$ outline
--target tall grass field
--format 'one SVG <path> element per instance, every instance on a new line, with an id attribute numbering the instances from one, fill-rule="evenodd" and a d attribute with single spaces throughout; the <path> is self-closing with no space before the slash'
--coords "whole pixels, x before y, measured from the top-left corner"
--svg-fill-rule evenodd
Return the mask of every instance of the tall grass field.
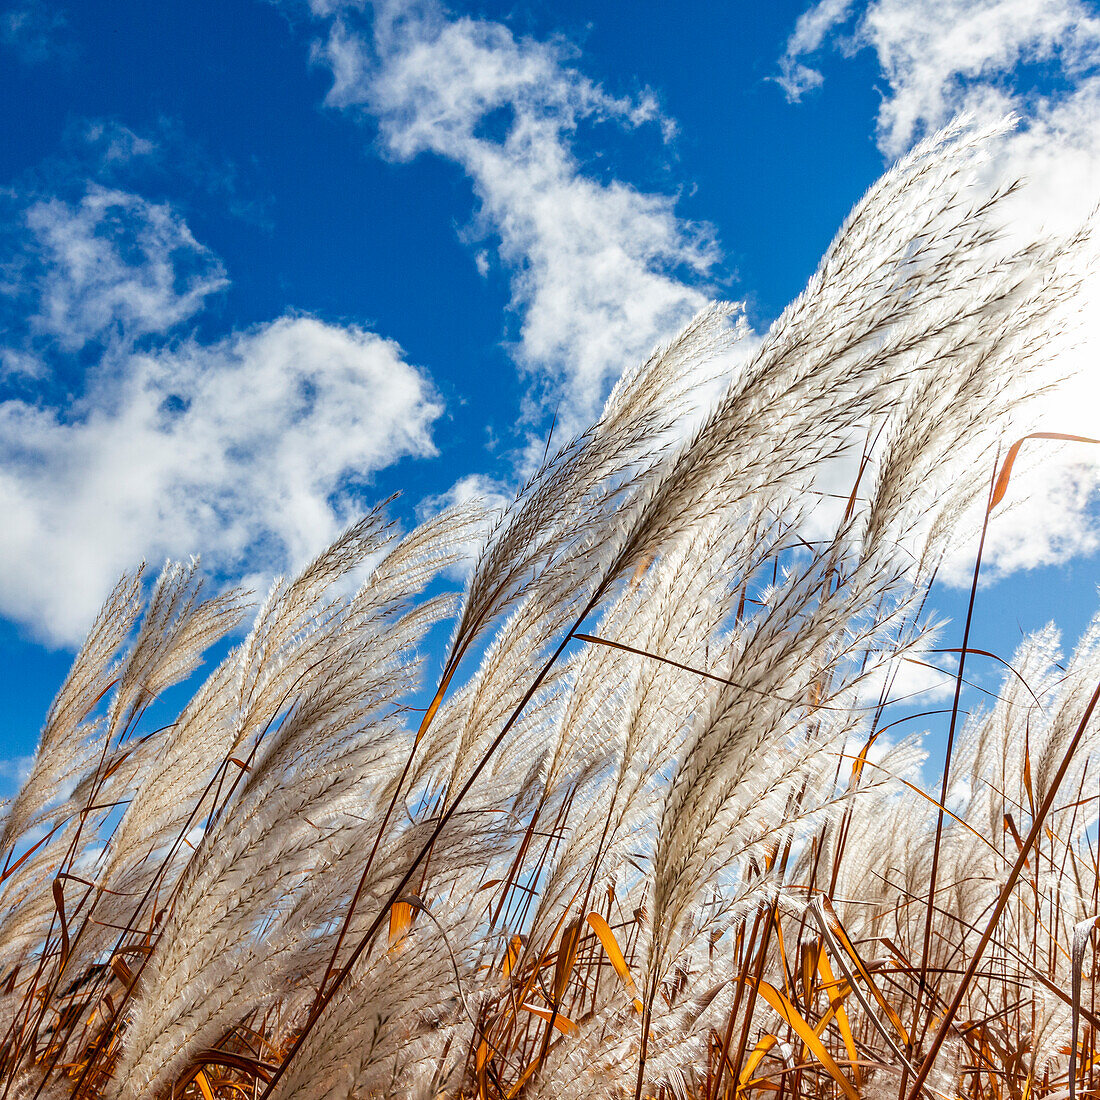
<path id="1" fill-rule="evenodd" d="M 960 703 L 973 668 L 994 658 L 971 647 L 968 616 L 939 631 L 926 599 L 943 561 L 967 553 L 971 610 L 981 598 L 981 548 L 1020 462 L 1038 461 L 1058 428 L 1028 420 L 1049 379 L 1048 351 L 1071 327 L 1087 265 L 1088 231 L 1002 248 L 998 226 L 1013 189 L 973 198 L 992 131 L 954 124 L 890 169 L 852 211 L 805 290 L 758 341 L 730 306 L 712 306 L 618 382 L 597 422 L 548 456 L 502 514 L 456 507 L 404 532 L 379 507 L 256 603 L 239 590 L 210 595 L 195 561 L 124 575 L 104 605 L 46 717 L 31 771 L 0 825 L 0 1082 L 3 1100 L 446 1098 L 537 1100 L 1060 1099 L 1100 1095 L 1100 1006 L 1097 995 L 1100 620 L 1064 653 L 1052 627 L 1000 657 L 1001 684 L 978 705 Z M 935 720 L 901 690 L 905 671 L 935 654 L 956 679 Z M 167 725 L 151 720 L 149 705 L 183 681 L 191 696 Z M 472 541 L 480 548 L 462 583 L 452 580 Z M 717 384 L 717 398 L 699 413 L 696 394 Z"/>

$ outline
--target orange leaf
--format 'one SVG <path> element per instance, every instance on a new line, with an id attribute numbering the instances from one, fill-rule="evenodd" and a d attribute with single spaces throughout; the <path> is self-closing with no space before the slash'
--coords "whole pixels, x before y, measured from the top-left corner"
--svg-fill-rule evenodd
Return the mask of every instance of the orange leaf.
<path id="1" fill-rule="evenodd" d="M 805 1003 L 809 1004 L 813 1002 L 816 984 L 814 978 L 820 952 L 820 945 L 813 942 L 803 943 L 800 955 L 802 988 L 803 990 Z"/>
<path id="2" fill-rule="evenodd" d="M 486 1040 L 482 1039 L 477 1049 L 475 1056 L 475 1068 L 479 1075 L 487 1063 L 489 1055 L 489 1047 Z"/>
<path id="3" fill-rule="evenodd" d="M 453 669 L 444 676 L 426 712 L 416 735 L 415 744 L 418 745 L 429 727 L 442 703 L 449 682 L 453 673 Z"/>
<path id="4" fill-rule="evenodd" d="M 514 1100 L 514 1098 L 520 1091 L 531 1075 L 541 1065 L 541 1058 L 536 1056 L 524 1070 L 513 1086 L 508 1091 L 506 1095 L 508 1100 Z"/>
<path id="5" fill-rule="evenodd" d="M 59 878 L 55 878 L 52 887 L 55 904 L 60 923 L 61 945 L 61 952 L 60 967 L 63 969 L 67 961 L 70 950 L 70 944 L 65 913 L 65 909 L 63 885 Z"/>
<path id="6" fill-rule="evenodd" d="M 778 1041 L 777 1036 L 769 1034 L 763 1036 L 746 1059 L 739 1079 L 738 1092 L 744 1090 L 766 1055 Z"/>
<path id="7" fill-rule="evenodd" d="M 760 980 L 757 984 L 758 992 L 793 1029 L 813 1056 L 835 1081 L 850 1100 L 859 1100 L 859 1094 L 837 1065 L 813 1029 L 784 994 L 766 981 Z M 748 985 L 754 984 L 745 979 L 737 979 Z"/>
<path id="8" fill-rule="evenodd" d="M 555 1004 L 560 1005 L 564 997 L 575 961 L 580 933 L 580 921 L 573 921 L 563 930 L 559 942 L 559 948 L 555 965 L 553 987 Z"/>
<path id="9" fill-rule="evenodd" d="M 404 900 L 392 903 L 389 924 L 389 942 L 391 950 L 398 945 L 405 935 L 412 923 L 413 906 Z"/>
<path id="10" fill-rule="evenodd" d="M 111 958 L 109 966 L 111 970 L 127 990 L 131 986 L 134 980 L 134 974 L 126 963 L 118 954 Z"/>
<path id="11" fill-rule="evenodd" d="M 990 510 L 1000 503 L 1006 494 L 1013 466 L 1023 443 L 1030 439 L 1043 439 L 1098 444 L 1100 440 L 1080 436 L 1058 433 L 1039 432 L 1030 434 L 1015 442 L 1009 449 L 996 482 L 989 506 Z"/>
<path id="12" fill-rule="evenodd" d="M 821 895 L 814 902 L 820 906 L 822 915 L 827 915 L 828 929 L 850 958 L 855 968 L 880 1007 L 896 1030 L 903 1045 L 908 1046 L 909 1036 L 899 1016 L 882 994 L 840 921 L 830 901 Z"/>
<path id="13" fill-rule="evenodd" d="M 640 1003 L 636 996 L 636 987 L 624 956 L 610 927 L 602 916 L 598 913 L 593 911 L 587 917 L 588 922 L 600 940 L 608 957 L 627 990 L 632 995 L 636 1004 Z"/>
<path id="14" fill-rule="evenodd" d="M 508 977 L 514 968 L 518 960 L 522 944 L 522 940 L 521 936 L 517 934 L 512 936 L 502 964 L 502 971 L 504 976 Z"/>
<path id="15" fill-rule="evenodd" d="M 554 1013 L 550 1010 L 524 1002 L 520 1007 L 526 1010 L 548 1022 L 553 1018 L 553 1026 L 565 1034 L 572 1034 L 576 1032 L 577 1026 L 574 1022 L 560 1013 Z"/>
<path id="16" fill-rule="evenodd" d="M 481 1100 L 488 1100 L 488 1093 L 486 1069 L 490 1053 L 487 1041 L 482 1039 L 476 1052 L 475 1059 L 475 1067 L 478 1086 L 478 1094 Z"/>
<path id="17" fill-rule="evenodd" d="M 823 946 L 818 954 L 818 968 L 830 1000 L 830 1006 L 845 1045 L 857 1086 L 859 1082 L 858 1052 L 846 1010 L 843 1001 L 851 990 L 850 985 L 843 994 L 837 987 L 836 980 Z"/>

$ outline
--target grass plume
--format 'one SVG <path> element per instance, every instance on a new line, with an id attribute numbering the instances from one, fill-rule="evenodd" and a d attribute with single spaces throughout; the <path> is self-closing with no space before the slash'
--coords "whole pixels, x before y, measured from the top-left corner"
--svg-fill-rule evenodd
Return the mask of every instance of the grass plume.
<path id="1" fill-rule="evenodd" d="M 990 516 L 983 505 L 1006 448 L 1047 381 L 1043 356 L 1076 307 L 1087 233 L 1000 250 L 996 222 L 1006 191 L 975 200 L 970 180 L 998 132 L 954 124 L 894 166 L 853 210 L 808 285 L 749 355 L 729 356 L 746 334 L 735 308 L 715 304 L 620 381 L 595 425 L 549 457 L 499 517 L 455 508 L 402 536 L 378 507 L 259 604 L 249 633 L 197 684 L 173 723 L 149 730 L 147 708 L 247 614 L 241 592 L 205 598 L 197 563 L 167 564 L 145 599 L 141 571 L 125 576 L 107 600 L 47 717 L 28 780 L 7 808 L 0 836 L 0 1075 L 4 1098 L 524 1098 L 951 1097 L 1047 1100 L 1098 1091 L 1096 960 L 1088 949 L 1099 903 L 1097 727 L 1090 702 L 1100 681 L 1100 618 L 1064 661 L 1053 627 L 1024 640 L 986 709 L 960 714 L 945 803 L 923 788 L 921 737 L 900 730 L 921 715 L 891 693 L 893 670 L 939 646 L 924 604 L 940 562 Z M 461 595 L 440 594 L 440 576 L 478 531 L 489 530 Z M 454 621 L 440 675 L 425 683 L 424 636 L 440 621 Z M 688 412 L 693 386 L 722 369 L 726 387 L 702 418 Z M 832 511 L 818 505 L 839 462 L 852 472 L 850 490 Z"/>

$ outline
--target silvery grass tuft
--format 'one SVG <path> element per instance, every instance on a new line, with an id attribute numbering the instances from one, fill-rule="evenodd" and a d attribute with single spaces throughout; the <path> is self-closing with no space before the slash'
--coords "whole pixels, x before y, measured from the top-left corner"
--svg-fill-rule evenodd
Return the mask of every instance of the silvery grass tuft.
<path id="1" fill-rule="evenodd" d="M 1063 335 L 1077 305 L 1089 235 L 1033 241 L 1008 253 L 997 238 L 1007 192 L 983 193 L 974 180 L 999 131 L 955 123 L 896 164 L 854 208 L 805 290 L 749 354 L 737 308 L 715 304 L 620 380 L 596 424 L 548 458 L 501 515 L 456 508 L 403 535 L 379 507 L 254 607 L 240 591 L 207 597 L 197 563 L 167 564 L 150 589 L 140 570 L 123 578 L 107 600 L 48 715 L 28 781 L 7 807 L 0 837 L 0 1072 L 5 1097 L 583 1098 L 897 1097 L 1056 1098 L 1096 1093 L 1098 1012 L 1091 932 L 1098 910 L 1096 721 L 1100 621 L 1066 658 L 1052 627 L 1024 641 L 987 706 L 962 716 L 956 696 L 947 803 L 924 788 L 918 706 L 893 691 L 896 670 L 943 647 L 923 605 L 942 559 L 996 518 L 990 482 L 1049 376 L 1046 353 Z M 147 710 L 169 685 L 198 684 L 172 723 L 151 729 Z M 436 578 L 488 529 L 461 596 Z M 197 683 L 202 653 L 252 615 L 252 629 Z M 440 673 L 424 668 L 425 636 L 440 622 L 453 624 Z M 702 419 L 690 411 L 699 378 L 725 371 L 724 390 Z"/>

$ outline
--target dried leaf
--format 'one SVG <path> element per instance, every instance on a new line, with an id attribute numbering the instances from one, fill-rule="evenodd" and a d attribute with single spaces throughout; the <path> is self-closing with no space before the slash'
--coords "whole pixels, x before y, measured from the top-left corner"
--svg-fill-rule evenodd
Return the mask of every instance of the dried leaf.
<path id="1" fill-rule="evenodd" d="M 993 493 L 990 499 L 989 510 L 997 506 L 1003 499 L 1007 491 L 1014 463 L 1024 442 L 1030 439 L 1039 439 L 1089 443 L 1095 444 L 1100 442 L 1096 439 L 1074 435 L 1059 433 L 1038 432 L 1030 434 L 1015 442 L 1009 449 L 994 487 Z"/>
<path id="2" fill-rule="evenodd" d="M 576 1032 L 577 1026 L 573 1021 L 561 1013 L 523 1002 L 520 1007 L 548 1022 L 553 1021 L 553 1026 L 565 1034 L 572 1034 Z"/>
<path id="3" fill-rule="evenodd" d="M 644 1006 L 637 996 L 636 987 L 624 956 L 610 927 L 600 914 L 594 911 L 588 914 L 587 920 L 600 940 L 617 974 L 632 997 L 635 1009 L 640 1012 Z"/>
<path id="4" fill-rule="evenodd" d="M 784 994 L 766 981 L 760 980 L 757 984 L 758 992 L 793 1029 L 813 1056 L 838 1084 L 849 1100 L 859 1100 L 859 1094 L 829 1053 L 813 1029 Z M 751 986 L 752 982 L 740 977 L 739 980 Z"/>

